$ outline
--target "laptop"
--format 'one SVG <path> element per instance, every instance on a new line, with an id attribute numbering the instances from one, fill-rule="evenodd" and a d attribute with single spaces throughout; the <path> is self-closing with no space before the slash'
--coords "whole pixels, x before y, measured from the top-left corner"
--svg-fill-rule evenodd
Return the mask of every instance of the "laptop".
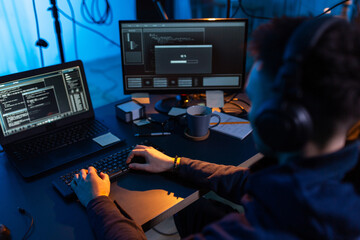
<path id="1" fill-rule="evenodd" d="M 110 132 L 106 126 L 95 119 L 94 113 L 85 76 L 83 64 L 80 60 L 0 77 L 0 122 L 1 126 L 0 137 L 0 143 L 9 159 L 19 171 L 23 177 L 27 178 L 35 176 L 62 165 L 99 151 L 123 141 Z"/>

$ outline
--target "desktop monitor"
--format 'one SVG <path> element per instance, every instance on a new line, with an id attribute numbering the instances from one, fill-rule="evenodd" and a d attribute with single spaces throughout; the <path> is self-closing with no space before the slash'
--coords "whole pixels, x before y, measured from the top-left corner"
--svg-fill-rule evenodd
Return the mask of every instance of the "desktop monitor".
<path id="1" fill-rule="evenodd" d="M 191 20 L 143 21 L 119 21 L 122 62 L 124 94 L 147 92 L 145 93 L 168 94 L 176 93 L 181 94 L 201 93 L 207 90 L 221 90 L 229 92 L 240 91 L 244 88 L 247 30 L 247 19 L 197 19 Z M 155 108 L 161 112 L 168 112 L 176 100 L 165 100 L 156 104 Z"/>

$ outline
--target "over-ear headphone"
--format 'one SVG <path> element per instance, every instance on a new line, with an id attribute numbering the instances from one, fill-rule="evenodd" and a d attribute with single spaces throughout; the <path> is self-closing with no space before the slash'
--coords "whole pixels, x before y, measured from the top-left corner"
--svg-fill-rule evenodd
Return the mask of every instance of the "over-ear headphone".
<path id="1" fill-rule="evenodd" d="M 313 49 L 325 32 L 336 25 L 346 23 L 346 20 L 340 18 L 327 16 L 318 18 L 307 20 L 299 25 L 290 37 L 284 52 L 282 65 L 279 69 L 274 84 L 275 92 L 278 92 L 277 96 L 264 103 L 255 114 L 253 125 L 262 141 L 274 151 L 286 152 L 295 151 L 301 149 L 311 136 L 313 131 L 313 122 L 307 109 L 303 106 L 301 101 L 303 93 L 301 88 L 302 68 L 303 61 L 311 49 Z"/>

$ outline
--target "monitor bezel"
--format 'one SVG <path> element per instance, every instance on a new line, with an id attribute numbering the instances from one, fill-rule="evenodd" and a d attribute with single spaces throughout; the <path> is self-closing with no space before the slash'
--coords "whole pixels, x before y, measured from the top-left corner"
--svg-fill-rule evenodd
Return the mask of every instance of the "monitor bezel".
<path id="1" fill-rule="evenodd" d="M 229 93 L 236 92 L 240 92 L 244 90 L 246 78 L 246 62 L 247 48 L 248 26 L 248 19 L 244 18 L 203 18 L 199 19 L 192 19 L 160 20 L 123 20 L 119 21 L 119 29 L 120 47 L 120 51 L 122 70 L 122 74 L 123 90 L 124 94 L 142 93 L 157 94 L 181 94 L 204 93 L 209 90 L 221 90 Z M 133 23 L 180 23 L 183 22 L 203 22 L 201 23 L 210 22 L 241 22 L 245 23 L 244 40 L 244 47 L 243 66 L 244 72 L 242 78 L 240 81 L 240 86 L 236 87 L 233 86 L 229 87 L 217 87 L 219 86 L 211 87 L 207 87 L 199 89 L 195 88 L 173 89 L 166 88 L 162 89 L 142 89 L 130 90 L 126 88 L 125 73 L 124 69 L 125 67 L 123 59 L 124 59 L 122 45 L 123 47 L 122 35 L 121 37 L 122 28 L 122 24 Z"/>

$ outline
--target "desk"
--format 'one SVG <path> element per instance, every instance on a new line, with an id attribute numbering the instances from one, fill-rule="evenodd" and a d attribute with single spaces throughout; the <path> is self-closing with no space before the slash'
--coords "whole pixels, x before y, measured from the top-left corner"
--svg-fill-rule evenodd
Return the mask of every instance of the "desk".
<path id="1" fill-rule="evenodd" d="M 99 154 L 53 170 L 31 181 L 25 181 L 7 159 L 5 153 L 0 153 L 0 188 L 2 192 L 0 199 L 0 223 L 5 224 L 12 232 L 13 239 L 21 239 L 30 224 L 30 219 L 18 212 L 17 207 L 22 207 L 33 215 L 35 223 L 31 239 L 94 239 L 87 216 L 86 211 L 78 202 L 74 201 L 67 202 L 56 192 L 51 183 L 55 178 L 69 171 L 70 168 L 76 168 L 97 157 L 101 157 L 104 153 Z M 134 172 L 130 172 L 112 183 L 111 197 L 116 198 L 124 210 L 133 217 L 136 222 L 142 225 L 145 231 L 161 221 L 177 212 L 199 198 L 202 193 L 187 184 L 181 183 L 165 174 L 154 174 Z M 194 142 L 183 137 L 181 126 L 173 135 L 149 138 L 150 141 L 164 149 L 169 156 L 184 156 L 196 159 L 200 159 L 215 163 L 237 165 L 253 156 L 256 152 L 251 135 L 241 141 L 237 139 L 212 131 L 208 139 L 201 142 Z M 115 103 L 106 105 L 95 110 L 96 117 L 111 129 L 114 134 L 126 140 L 126 145 L 131 145 L 147 138 L 134 138 L 135 127 L 131 124 L 127 124 L 116 119 L 114 108 Z"/>

